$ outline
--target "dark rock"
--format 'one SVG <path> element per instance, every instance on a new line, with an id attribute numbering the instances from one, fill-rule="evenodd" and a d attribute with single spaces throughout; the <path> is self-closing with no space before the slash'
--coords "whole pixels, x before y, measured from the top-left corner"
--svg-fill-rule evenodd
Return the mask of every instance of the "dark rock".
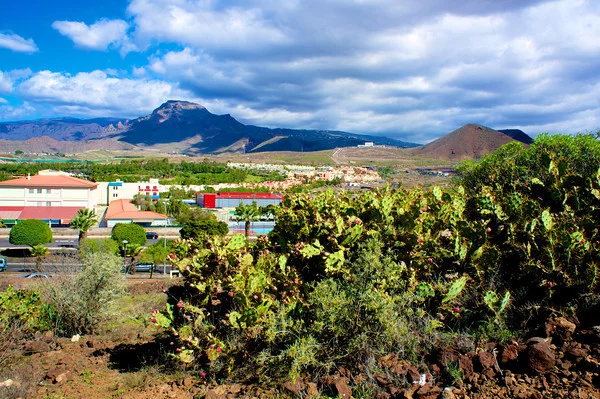
<path id="1" fill-rule="evenodd" d="M 543 373 L 549 371 L 554 367 L 556 362 L 554 353 L 546 341 L 542 339 L 531 339 L 528 341 L 527 360 L 527 364 L 531 370 L 537 373 Z"/>
<path id="2" fill-rule="evenodd" d="M 473 377 L 474 372 L 474 368 L 472 360 L 467 356 L 462 354 L 459 358 L 459 367 L 462 372 L 465 379 L 465 380 L 470 381 Z"/>
<path id="3" fill-rule="evenodd" d="M 437 399 L 440 395 L 442 391 L 442 389 L 432 384 L 428 383 L 420 387 L 415 393 L 414 397 L 418 399 Z"/>
<path id="4" fill-rule="evenodd" d="M 509 363 L 516 360 L 518 357 L 518 350 L 516 345 L 512 344 L 511 344 L 504 347 L 500 358 L 501 363 L 504 364 Z"/>
<path id="5" fill-rule="evenodd" d="M 68 370 L 63 367 L 58 367 L 47 372 L 45 376 L 45 378 L 49 380 L 54 384 L 61 384 L 65 382 L 69 379 L 72 379 L 72 375 Z"/>
<path id="6" fill-rule="evenodd" d="M 546 334 L 548 337 L 555 336 L 562 336 L 566 334 L 570 337 L 574 333 L 576 329 L 576 325 L 562 317 L 557 318 L 548 320 L 545 326 L 546 330 Z"/>
<path id="7" fill-rule="evenodd" d="M 24 346 L 24 352 L 28 354 L 39 353 L 49 352 L 50 348 L 48 344 L 44 342 L 40 341 L 28 341 Z"/>
<path id="8" fill-rule="evenodd" d="M 288 391 L 295 395 L 299 395 L 306 389 L 306 385 L 303 380 L 299 377 L 297 377 L 295 381 L 295 382 L 286 381 L 284 384 L 284 388 Z"/>
<path id="9" fill-rule="evenodd" d="M 493 354 L 487 351 L 480 351 L 477 355 L 476 357 L 478 361 L 478 363 L 482 370 L 495 367 L 495 359 Z"/>
<path id="10" fill-rule="evenodd" d="M 352 391 L 348 385 L 348 381 L 349 381 L 347 377 L 333 376 L 327 376 L 321 379 L 321 383 L 326 386 L 330 389 L 335 388 L 340 398 L 345 399 L 352 397 Z"/>

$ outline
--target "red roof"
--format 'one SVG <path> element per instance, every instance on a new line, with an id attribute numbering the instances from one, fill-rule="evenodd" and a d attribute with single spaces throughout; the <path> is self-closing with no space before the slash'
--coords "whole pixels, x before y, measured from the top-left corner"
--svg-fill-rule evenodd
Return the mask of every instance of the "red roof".
<path id="1" fill-rule="evenodd" d="M 129 219 L 133 220 L 148 219 L 166 219 L 167 216 L 156 212 L 148 211 L 138 211 L 134 204 L 130 203 L 128 199 L 121 199 L 110 202 L 104 218 L 108 220 L 113 219 Z"/>
<path id="2" fill-rule="evenodd" d="M 89 181 L 65 175 L 34 175 L 34 176 L 19 178 L 0 182 L 0 186 L 9 187 L 35 187 L 64 188 L 96 188 L 98 184 Z"/>
<path id="3" fill-rule="evenodd" d="M 79 209 L 83 207 L 55 207 L 33 206 L 0 206 L 0 218 L 4 219 L 17 220 L 35 219 L 42 220 L 61 220 L 65 223 L 68 223 L 71 219 L 77 215 Z"/>

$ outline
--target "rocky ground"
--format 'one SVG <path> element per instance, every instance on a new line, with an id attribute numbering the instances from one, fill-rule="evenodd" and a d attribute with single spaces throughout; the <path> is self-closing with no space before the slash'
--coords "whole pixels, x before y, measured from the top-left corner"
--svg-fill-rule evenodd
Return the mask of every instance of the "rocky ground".
<path id="1" fill-rule="evenodd" d="M 547 323 L 545 337 L 532 338 L 525 342 L 500 345 L 489 343 L 479 349 L 463 352 L 456 346 L 442 348 L 423 364 L 430 364 L 425 369 L 412 365 L 392 354 L 379 358 L 378 373 L 354 375 L 343 368 L 336 373 L 313 381 L 299 379 L 281 386 L 268 388 L 241 384 L 216 384 L 206 379 L 199 370 L 183 370 L 170 367 L 168 363 L 169 342 L 149 320 L 150 309 L 165 305 L 163 290 L 173 283 L 169 280 L 138 279 L 129 281 L 129 295 L 121 305 L 124 315 L 117 323 L 107 324 L 97 335 L 71 338 L 59 338 L 50 333 L 41 333 L 0 349 L 0 364 L 6 365 L 0 369 L 0 398 L 85 398 L 89 399 L 102 398 L 205 398 L 216 399 L 239 398 L 374 398 L 435 399 L 468 398 L 473 399 L 498 398 L 600 398 L 600 327 L 580 328 L 577 324 L 560 317 Z M 355 388 L 366 379 L 377 382 L 368 390 Z"/>

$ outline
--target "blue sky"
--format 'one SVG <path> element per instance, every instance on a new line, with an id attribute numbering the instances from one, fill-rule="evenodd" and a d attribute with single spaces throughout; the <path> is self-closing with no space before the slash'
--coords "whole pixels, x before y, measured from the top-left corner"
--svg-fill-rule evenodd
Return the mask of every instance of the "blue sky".
<path id="1" fill-rule="evenodd" d="M 13 1 L 0 12 L 0 121 L 62 116 L 134 118 L 148 113 L 170 98 L 199 102 L 215 114 L 229 113 L 242 122 L 271 127 L 312 128 L 378 134 L 424 144 L 467 123 L 479 123 L 494 128 L 519 128 L 533 136 L 541 132 L 574 133 L 600 129 L 600 2 L 593 0 L 534 1 L 516 0 L 242 0 L 195 0 Z"/>

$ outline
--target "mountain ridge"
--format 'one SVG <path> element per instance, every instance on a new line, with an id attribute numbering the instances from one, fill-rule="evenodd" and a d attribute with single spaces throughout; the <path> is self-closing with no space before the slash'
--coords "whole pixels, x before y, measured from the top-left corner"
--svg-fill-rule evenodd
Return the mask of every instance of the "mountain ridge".
<path id="1" fill-rule="evenodd" d="M 407 148 L 415 147 L 420 144 L 405 142 L 381 136 L 356 134 L 340 131 L 300 129 L 270 128 L 242 124 L 229 114 L 221 115 L 212 114 L 202 105 L 186 101 L 168 100 L 149 114 L 132 120 L 113 118 L 94 118 L 89 120 L 74 118 L 55 118 L 30 121 L 0 122 L 0 140 L 24 140 L 44 136 L 60 141 L 83 141 L 109 139 L 145 148 L 173 143 L 189 143 L 188 147 L 179 150 L 190 155 L 228 152 L 301 151 L 318 151 L 373 142 L 375 144 Z"/>

